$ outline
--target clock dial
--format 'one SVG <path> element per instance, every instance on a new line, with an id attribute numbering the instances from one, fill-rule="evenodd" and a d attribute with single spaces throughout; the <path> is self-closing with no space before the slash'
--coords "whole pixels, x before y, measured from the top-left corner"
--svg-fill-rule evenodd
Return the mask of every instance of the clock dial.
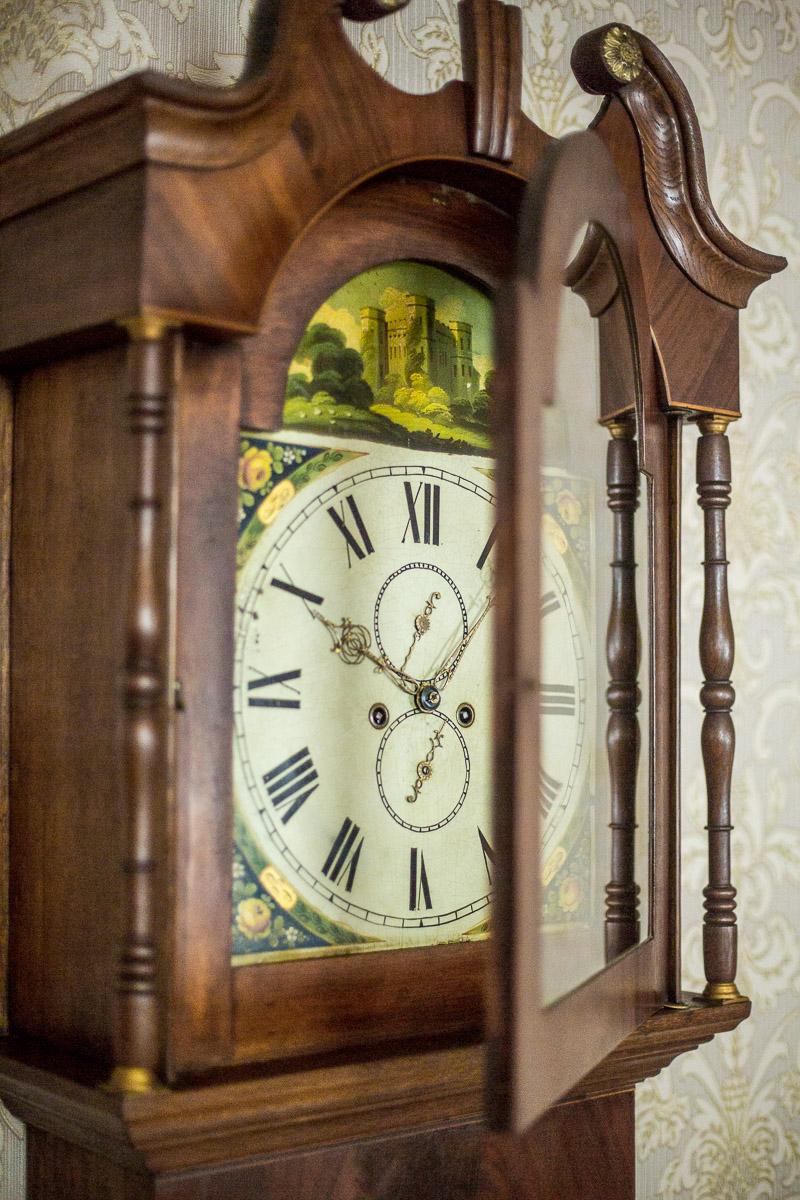
<path id="1" fill-rule="evenodd" d="M 568 826 L 585 777 L 588 757 L 586 639 L 575 597 L 571 592 L 564 570 L 545 547 L 541 565 L 541 599 L 540 608 L 542 627 L 541 645 L 539 798 L 541 819 L 542 860 L 545 873 L 553 855 L 562 852 Z"/>
<path id="2" fill-rule="evenodd" d="M 333 453 L 313 436 L 271 438 L 272 451 L 301 463 L 280 485 L 288 498 L 254 543 L 241 575 L 235 673 L 235 784 L 248 864 L 270 896 L 280 893 L 282 920 L 298 927 L 296 951 L 420 945 L 484 934 L 491 895 L 490 748 L 490 662 L 494 504 L 491 461 L 411 451 L 363 442 Z M 244 922 L 253 907 L 245 898 Z"/>

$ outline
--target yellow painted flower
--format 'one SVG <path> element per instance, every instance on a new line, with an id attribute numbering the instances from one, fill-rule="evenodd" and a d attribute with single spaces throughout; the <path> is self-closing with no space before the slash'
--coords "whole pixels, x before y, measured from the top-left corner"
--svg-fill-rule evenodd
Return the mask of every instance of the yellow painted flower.
<path id="1" fill-rule="evenodd" d="M 568 876 L 561 883 L 559 889 L 559 907 L 565 912 L 572 912 L 576 911 L 580 903 L 582 896 L 582 889 L 579 880 L 573 876 Z"/>
<path id="2" fill-rule="evenodd" d="M 280 511 L 292 498 L 295 494 L 296 490 L 291 480 L 285 479 L 278 483 L 257 509 L 257 517 L 265 527 L 273 521 Z"/>
<path id="3" fill-rule="evenodd" d="M 252 491 L 258 491 L 266 485 L 272 475 L 273 461 L 271 453 L 267 450 L 262 448 L 250 447 L 240 459 L 239 485 Z"/>
<path id="4" fill-rule="evenodd" d="M 542 885 L 546 887 L 551 882 L 566 860 L 567 854 L 563 846 L 559 846 L 555 850 L 548 858 L 542 870 Z"/>
<path id="5" fill-rule="evenodd" d="M 258 877 L 262 886 L 284 910 L 289 911 L 294 908 L 298 898 L 296 891 L 280 874 L 275 867 L 270 865 L 264 868 Z"/>
<path id="6" fill-rule="evenodd" d="M 270 910 L 265 901 L 257 897 L 250 897 L 239 902 L 237 909 L 237 927 L 242 934 L 251 940 L 260 940 L 269 928 L 271 920 Z"/>
<path id="7" fill-rule="evenodd" d="M 563 531 L 551 515 L 547 513 L 542 513 L 542 534 L 543 538 L 547 538 L 560 555 L 566 554 L 568 547 L 567 539 Z"/>
<path id="8" fill-rule="evenodd" d="M 556 503 L 560 517 L 569 525 L 576 525 L 582 516 L 582 505 L 574 493 L 568 490 L 562 490 L 557 497 Z"/>

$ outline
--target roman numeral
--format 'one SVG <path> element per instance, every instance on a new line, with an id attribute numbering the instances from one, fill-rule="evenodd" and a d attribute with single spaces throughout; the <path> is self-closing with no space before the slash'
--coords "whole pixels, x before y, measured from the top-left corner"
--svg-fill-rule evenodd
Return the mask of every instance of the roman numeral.
<path id="1" fill-rule="evenodd" d="M 559 609 L 560 601 L 555 593 L 551 591 L 542 595 L 540 599 L 540 619 Z"/>
<path id="2" fill-rule="evenodd" d="M 365 556 L 374 552 L 374 548 L 356 503 L 352 496 L 347 496 L 346 501 L 356 527 L 355 534 L 348 525 L 344 509 L 344 502 L 340 502 L 341 516 L 332 506 L 326 510 L 345 540 L 348 558 L 348 567 L 352 566 L 351 556 L 351 550 L 359 560 L 363 560 Z"/>
<path id="3" fill-rule="evenodd" d="M 428 880 L 422 852 L 415 847 L 410 850 L 410 874 L 409 905 L 410 911 L 419 911 L 424 903 L 425 910 L 431 910 L 432 904 Z"/>
<path id="4" fill-rule="evenodd" d="M 493 881 L 492 870 L 495 864 L 495 854 L 491 846 L 479 826 L 478 833 L 486 871 L 490 885 Z"/>
<path id="5" fill-rule="evenodd" d="M 281 820 L 285 824 L 295 815 L 308 798 L 317 788 L 318 774 L 313 765 L 308 748 L 303 748 L 266 773 L 263 777 L 269 797 Z"/>
<path id="6" fill-rule="evenodd" d="M 404 488 L 409 517 L 402 540 L 404 544 L 410 530 L 414 542 L 418 544 L 421 540 L 426 544 L 440 545 L 440 486 L 428 483 L 420 483 L 414 492 L 410 483 L 405 480 Z M 417 508 L 420 491 L 423 495 L 422 535 Z"/>
<path id="7" fill-rule="evenodd" d="M 478 570 L 482 569 L 495 543 L 497 532 L 497 525 L 494 525 L 477 561 L 476 565 Z"/>
<path id="8" fill-rule="evenodd" d="M 280 578 L 275 577 L 270 580 L 271 586 L 280 589 L 298 597 L 308 603 L 319 604 L 323 604 L 323 597 L 308 591 Z"/>
<path id="9" fill-rule="evenodd" d="M 336 836 L 321 871 L 333 884 L 338 885 L 346 871 L 345 890 L 351 893 L 363 844 L 363 834 L 359 839 L 360 827 L 352 822 L 349 818 L 345 818 L 339 831 Z"/>
<path id="10" fill-rule="evenodd" d="M 563 784 L 554 779 L 540 766 L 539 771 L 540 803 L 540 810 L 543 817 L 547 817 Z"/>
<path id="11" fill-rule="evenodd" d="M 247 685 L 248 693 L 278 685 L 282 685 L 299 696 L 298 689 L 289 686 L 289 681 L 299 679 L 301 675 L 301 670 L 292 670 L 269 676 L 260 677 L 249 681 Z M 274 696 L 268 696 L 248 695 L 248 706 L 300 709 L 300 699 L 287 697 L 282 695 Z"/>
<path id="12" fill-rule="evenodd" d="M 540 712 L 542 716 L 556 715 L 571 716 L 575 715 L 575 687 L 568 685 L 548 685 L 542 684 L 540 688 L 541 697 Z"/>

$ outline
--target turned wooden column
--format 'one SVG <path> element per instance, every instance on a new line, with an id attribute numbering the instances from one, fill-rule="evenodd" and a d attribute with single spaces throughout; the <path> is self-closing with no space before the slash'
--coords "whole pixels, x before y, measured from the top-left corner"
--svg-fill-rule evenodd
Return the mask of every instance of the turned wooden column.
<path id="1" fill-rule="evenodd" d="M 610 877 L 606 887 L 605 954 L 608 962 L 639 941 L 638 885 L 635 878 L 636 785 L 640 738 L 638 708 L 641 697 L 638 681 L 640 642 L 636 597 L 636 571 L 634 529 L 635 513 L 638 507 L 639 485 L 634 418 L 628 417 L 608 424 L 611 437 L 607 452 L 607 503 L 613 515 L 613 558 L 611 564 L 611 598 L 605 650 L 610 680 L 606 693 L 609 715 L 606 737 L 609 777 L 611 848 Z"/>
<path id="2" fill-rule="evenodd" d="M 159 319 L 135 318 L 123 323 L 130 338 L 129 430 L 133 443 L 132 493 L 130 503 L 132 549 L 128 599 L 124 696 L 124 741 L 126 805 L 126 846 L 124 863 L 124 928 L 117 980 L 117 1019 L 114 1069 L 108 1088 L 126 1092 L 146 1091 L 156 1086 L 161 1053 L 156 926 L 158 915 L 159 832 L 163 819 L 167 778 L 167 616 L 166 603 L 169 533 L 169 404 L 173 381 L 173 343 L 169 326 Z"/>
<path id="3" fill-rule="evenodd" d="M 730 797 L 735 738 L 731 709 L 736 695 L 730 681 L 734 656 L 734 637 L 728 597 L 725 512 L 730 502 L 731 470 L 729 442 L 725 432 L 731 416 L 711 415 L 698 418 L 697 484 L 698 502 L 704 514 L 704 600 L 700 631 L 699 652 L 704 681 L 699 695 L 704 712 L 701 741 L 707 793 L 709 864 L 709 882 L 705 890 L 703 940 L 704 966 L 707 984 L 703 995 L 712 1000 L 727 1001 L 740 998 L 735 982 L 737 960 L 736 891 L 731 882 L 730 835 L 732 831 Z"/>

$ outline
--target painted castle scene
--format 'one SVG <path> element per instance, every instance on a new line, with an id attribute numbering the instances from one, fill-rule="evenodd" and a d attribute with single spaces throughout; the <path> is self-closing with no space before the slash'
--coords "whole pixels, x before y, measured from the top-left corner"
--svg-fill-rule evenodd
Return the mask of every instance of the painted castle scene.
<path id="1" fill-rule="evenodd" d="M 284 426 L 341 435 L 376 438 L 416 447 L 481 452 L 489 448 L 489 410 L 493 381 L 491 303 L 486 295 L 457 276 L 427 264 L 403 261 L 370 269 L 344 284 L 314 314 L 297 348 L 288 375 L 284 411 Z"/>

